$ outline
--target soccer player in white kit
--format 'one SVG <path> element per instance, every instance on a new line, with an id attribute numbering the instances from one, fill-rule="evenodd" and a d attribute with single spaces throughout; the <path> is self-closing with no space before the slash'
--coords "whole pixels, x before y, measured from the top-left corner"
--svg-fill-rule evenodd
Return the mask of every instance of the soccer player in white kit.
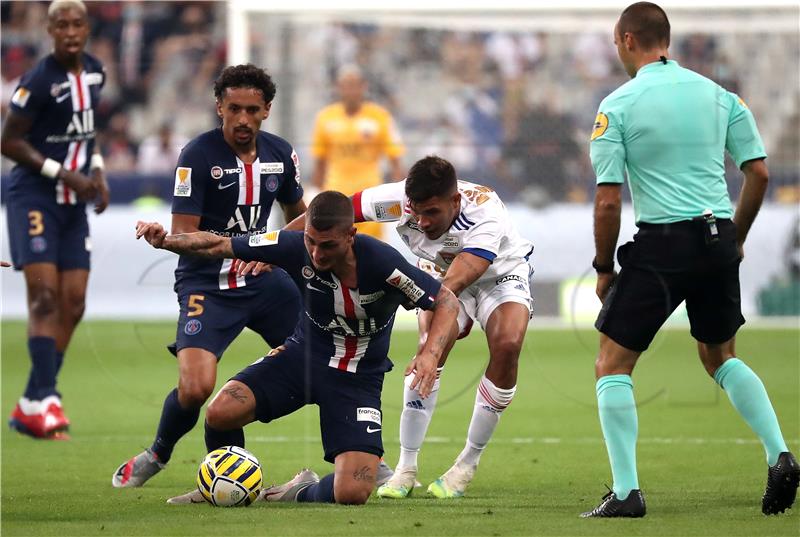
<path id="1" fill-rule="evenodd" d="M 502 201 L 491 188 L 457 179 L 453 166 L 441 157 L 429 156 L 415 163 L 404 181 L 369 188 L 352 196 L 356 221 L 397 222 L 397 230 L 403 241 L 419 259 L 420 268 L 438 277 L 460 300 L 458 327 L 461 338 L 468 333 L 474 320 L 479 322 L 485 332 L 489 349 L 489 364 L 477 387 L 474 407 L 465 446 L 450 469 L 428 487 L 428 494 L 441 498 L 461 498 L 474 475 L 480 458 L 494 431 L 501 415 L 511 402 L 516 390 L 518 359 L 532 311 L 529 258 L 533 250 L 533 245 L 518 234 Z M 404 498 L 413 490 L 417 473 L 417 458 L 435 409 L 439 386 L 438 377 L 430 396 L 423 400 L 416 389 L 410 389 L 413 374 L 406 377 L 400 426 L 401 454 L 393 477 L 378 489 L 378 495 L 387 498 Z M 427 338 L 431 315 L 421 310 L 418 316 L 420 348 Z M 447 356 L 446 352 L 438 367 L 440 374 Z"/>

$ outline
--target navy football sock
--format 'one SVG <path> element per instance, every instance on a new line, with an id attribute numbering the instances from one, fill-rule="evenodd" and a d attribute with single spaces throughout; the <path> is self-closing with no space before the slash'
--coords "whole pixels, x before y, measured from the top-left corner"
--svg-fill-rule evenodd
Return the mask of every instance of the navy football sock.
<path id="1" fill-rule="evenodd" d="M 297 502 L 335 503 L 334 492 L 334 474 L 332 473 L 321 478 L 319 482 L 308 487 L 301 491 L 297 496 Z"/>
<path id="2" fill-rule="evenodd" d="M 167 396 L 164 403 L 155 441 L 151 447 L 151 451 L 155 453 L 161 463 L 167 463 L 177 442 L 194 427 L 199 417 L 200 407 L 186 409 L 181 406 L 178 399 L 178 392 L 175 388 Z"/>
<path id="3" fill-rule="evenodd" d="M 56 395 L 55 385 L 56 383 L 56 352 L 55 339 L 48 337 L 33 336 L 28 339 L 28 348 L 32 363 L 32 367 L 27 386 L 24 393 L 24 397 L 31 400 L 40 400 L 51 395 Z"/>
<path id="4" fill-rule="evenodd" d="M 64 352 L 60 351 L 56 351 L 56 361 L 55 365 L 56 369 L 55 370 L 56 376 L 59 374 L 63 364 L 64 358 Z"/>
<path id="5" fill-rule="evenodd" d="M 223 447 L 230 446 L 245 447 L 245 436 L 242 428 L 224 431 L 212 428 L 205 421 L 205 440 L 207 452 Z"/>

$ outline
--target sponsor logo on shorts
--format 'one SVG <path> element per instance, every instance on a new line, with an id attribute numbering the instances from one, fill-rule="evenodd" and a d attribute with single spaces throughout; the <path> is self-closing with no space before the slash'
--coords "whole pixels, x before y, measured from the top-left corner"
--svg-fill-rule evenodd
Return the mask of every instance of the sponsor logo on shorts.
<path id="1" fill-rule="evenodd" d="M 210 169 L 210 174 L 213 179 L 218 180 L 222 178 L 224 174 L 223 169 L 219 166 L 215 166 Z"/>
<path id="2" fill-rule="evenodd" d="M 368 433 L 372 433 L 381 431 L 382 428 L 381 427 L 373 428 L 371 426 L 367 426 L 366 431 Z"/>
<path id="3" fill-rule="evenodd" d="M 185 325 L 184 330 L 185 334 L 190 336 L 199 333 L 202 329 L 202 322 L 196 319 L 190 319 Z"/>
<path id="4" fill-rule="evenodd" d="M 375 408 L 367 407 L 357 407 L 357 421 L 365 421 L 374 423 L 381 426 L 381 412 Z"/>
<path id="5" fill-rule="evenodd" d="M 274 192 L 277 190 L 279 183 L 279 178 L 275 175 L 268 175 L 266 183 L 266 187 L 269 192 Z"/>
<path id="6" fill-rule="evenodd" d="M 524 283 L 525 280 L 521 277 L 520 276 L 511 274 L 512 275 L 506 275 L 496 279 L 496 285 L 497 285 L 510 281 L 515 281 Z"/>
<path id="7" fill-rule="evenodd" d="M 284 162 L 267 162 L 260 164 L 260 174 L 280 174 L 284 173 Z"/>
<path id="8" fill-rule="evenodd" d="M 41 253 L 47 250 L 47 242 L 45 238 L 40 236 L 30 238 L 30 250 L 35 253 Z"/>

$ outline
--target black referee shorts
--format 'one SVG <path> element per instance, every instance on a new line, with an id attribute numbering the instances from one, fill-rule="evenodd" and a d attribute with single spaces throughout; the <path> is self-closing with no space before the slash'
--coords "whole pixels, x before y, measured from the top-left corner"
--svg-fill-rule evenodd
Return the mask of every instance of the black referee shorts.
<path id="1" fill-rule="evenodd" d="M 634 240 L 618 248 L 617 256 L 621 269 L 604 303 L 595 325 L 597 329 L 622 346 L 638 352 L 646 350 L 660 328 L 677 306 L 685 300 L 693 338 L 703 343 L 720 344 L 732 338 L 744 321 L 741 311 L 739 272 L 740 259 L 737 251 L 735 226 L 731 220 L 717 220 L 720 240 L 707 246 L 705 241 L 704 222 L 687 221 L 670 224 L 641 224 Z"/>

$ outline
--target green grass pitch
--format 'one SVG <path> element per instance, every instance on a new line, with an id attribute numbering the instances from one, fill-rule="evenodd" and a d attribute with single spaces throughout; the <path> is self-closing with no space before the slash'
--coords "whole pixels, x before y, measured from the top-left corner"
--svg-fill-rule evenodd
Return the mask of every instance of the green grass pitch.
<path id="1" fill-rule="evenodd" d="M 117 465 L 151 443 L 164 396 L 175 385 L 177 373 L 173 358 L 162 347 L 174 336 L 174 322 L 85 322 L 75 336 L 59 383 L 73 428 L 70 442 L 39 442 L 6 430 L 2 437 L 2 535 L 311 535 L 484 536 L 537 535 L 742 535 L 799 535 L 800 507 L 778 517 L 764 517 L 759 510 L 767 470 L 761 446 L 701 366 L 687 330 L 662 331 L 633 374 L 640 421 L 638 456 L 641 483 L 648 503 L 648 516 L 640 520 L 581 520 L 578 514 L 598 503 L 610 474 L 595 407 L 593 365 L 597 338 L 593 331 L 539 330 L 529 332 L 521 360 L 517 397 L 502 419 L 466 498 L 450 501 L 428 499 L 420 488 L 406 501 L 371 499 L 366 507 L 258 504 L 246 509 L 214 509 L 207 505 L 167 506 L 164 499 L 192 488 L 197 465 L 205 453 L 200 424 L 179 444 L 167 469 L 141 489 L 114 490 L 109 481 Z M 426 485 L 447 469 L 462 447 L 474 399 L 475 386 L 488 358 L 482 332 L 458 343 L 445 370 L 437 411 L 420 458 L 420 480 Z M 762 377 L 777 411 L 784 433 L 795 453 L 800 452 L 800 330 L 759 330 L 744 328 L 737 343 L 739 355 Z M 326 474 L 332 467 L 323 462 L 315 408 L 307 409 L 268 425 L 257 423 L 247 427 L 248 448 L 261 459 L 267 482 L 284 482 L 304 465 Z M 396 463 L 402 370 L 415 347 L 415 333 L 395 332 L 392 349 L 396 369 L 387 376 L 384 391 L 384 438 L 387 462 Z M 2 413 L 8 417 L 27 377 L 28 363 L 24 323 L 2 323 Z M 220 365 L 218 384 L 263 353 L 258 337 L 247 332 L 228 350 Z"/>

